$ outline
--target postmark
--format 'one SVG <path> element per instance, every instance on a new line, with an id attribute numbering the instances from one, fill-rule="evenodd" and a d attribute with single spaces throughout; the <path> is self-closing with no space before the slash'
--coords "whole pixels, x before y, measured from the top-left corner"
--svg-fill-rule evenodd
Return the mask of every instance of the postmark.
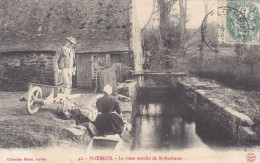
<path id="1" fill-rule="evenodd" d="M 256 0 L 218 0 L 218 5 L 217 9 L 210 11 L 205 17 L 203 21 L 201 26 L 201 30 L 202 38 L 205 44 L 212 50 L 216 52 L 219 52 L 218 46 L 224 44 L 229 44 L 233 45 L 235 44 L 239 44 L 260 45 L 260 1 Z M 212 27 L 208 26 L 209 22 L 208 19 L 213 19 L 216 23 L 213 32 Z"/>
<path id="2" fill-rule="evenodd" d="M 233 21 L 228 25 L 230 26 L 229 30 L 233 37 L 233 38 L 237 40 L 237 42 L 242 42 L 242 43 L 246 42 L 247 38 L 249 34 L 249 25 L 246 18 L 245 17 L 241 12 L 234 8 L 232 7 L 222 6 L 217 8 L 217 10 L 213 10 L 207 14 L 203 21 L 201 26 L 201 30 L 202 38 L 205 44 L 212 50 L 216 52 L 218 52 L 218 45 L 220 44 L 227 43 L 226 41 L 228 28 L 227 27 L 226 18 L 230 19 Z M 214 28 L 213 26 L 212 28 L 212 22 L 210 27 L 208 20 L 214 18 L 218 20 L 215 24 L 213 23 Z M 236 31 L 232 30 L 233 29 L 231 28 L 236 29 Z"/>
<path id="3" fill-rule="evenodd" d="M 246 160 L 249 162 L 254 162 L 256 159 L 256 155 L 253 153 L 248 153 L 246 157 Z"/>
<path id="4" fill-rule="evenodd" d="M 222 39 L 222 43 L 235 44 L 239 43 L 252 44 L 260 44 L 260 12 L 259 14 L 260 2 L 257 0 L 225 0 L 223 3 L 223 0 L 219 0 L 218 4 L 225 5 L 228 9 L 225 15 L 218 16 L 218 24 L 225 26 L 225 29 L 224 34 L 221 39 Z"/>

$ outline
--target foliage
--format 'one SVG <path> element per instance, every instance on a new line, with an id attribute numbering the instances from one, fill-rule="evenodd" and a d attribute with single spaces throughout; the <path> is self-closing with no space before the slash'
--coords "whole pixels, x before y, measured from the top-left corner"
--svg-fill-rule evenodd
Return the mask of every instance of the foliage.
<path id="1" fill-rule="evenodd" d="M 235 88 L 249 90 L 260 90 L 259 81 L 260 83 L 260 72 L 258 71 L 260 68 L 260 53 L 259 46 L 233 45 L 217 45 L 212 47 L 219 49 L 219 52 L 212 51 L 202 40 L 200 28 L 194 29 L 185 29 L 184 47 L 183 45 L 181 39 L 181 25 L 180 21 L 182 20 L 180 14 L 172 14 L 175 12 L 169 12 L 169 8 L 163 12 L 159 10 L 160 17 L 165 16 L 166 18 L 160 20 L 160 24 L 158 28 L 147 29 L 142 31 L 143 47 L 146 59 L 145 64 L 149 63 L 145 68 L 155 71 L 164 71 L 183 72 L 195 74 L 201 77 L 209 78 L 217 80 L 222 83 Z M 216 22 L 206 23 L 205 36 L 208 41 L 217 42 L 217 34 L 216 36 L 217 26 Z M 164 0 L 161 0 L 160 3 L 165 4 Z M 207 5 L 205 5 L 205 13 L 207 9 Z M 170 11 L 174 11 L 172 7 Z M 187 22 L 187 18 L 185 18 L 185 22 Z M 182 50 L 184 48 L 184 53 Z"/>
<path id="2" fill-rule="evenodd" d="M 202 42 L 202 48 L 191 57 L 188 65 L 190 66 L 189 68 L 190 72 L 197 75 L 201 77 L 214 79 L 224 84 L 233 88 L 239 89 L 250 90 L 260 90 L 259 81 L 260 83 L 260 74 L 258 71 L 260 67 L 259 60 L 260 62 L 260 55 L 259 46 L 253 46 L 237 44 L 238 45 L 231 45 L 221 44 L 217 45 L 219 52 L 214 52 Z M 207 28 L 208 34 L 206 36 L 208 40 L 216 40 L 217 36 L 209 33 L 214 33 L 216 26 L 217 25 L 213 23 L 209 23 L 211 24 L 207 24 Z"/>
<path id="3" fill-rule="evenodd" d="M 216 60 L 215 56 L 208 54 L 204 60 L 203 66 L 200 61 L 199 56 L 195 56 L 189 60 L 190 68 L 190 72 L 204 78 L 210 78 L 218 81 L 224 84 L 233 88 L 247 90 L 260 90 L 259 81 L 260 83 L 260 72 L 258 71 L 260 68 L 260 61 L 259 48 L 255 47 L 241 47 L 235 49 L 236 53 L 239 49 L 239 51 L 243 53 L 237 53 L 232 54 L 233 47 L 231 46 L 229 50 L 220 56 L 218 56 Z"/>
<path id="4" fill-rule="evenodd" d="M 183 45 L 183 41 L 181 41 L 181 23 L 180 19 L 181 15 L 179 14 L 174 14 L 173 6 L 178 0 L 157 0 L 158 4 L 157 9 L 158 7 L 158 12 L 154 12 L 151 14 L 157 13 L 159 16 L 159 26 L 151 29 L 142 30 L 143 48 L 145 55 L 145 60 L 144 69 L 149 69 L 153 71 L 180 71 L 180 69 L 185 70 L 183 64 L 186 60 L 182 48 L 186 48 L 188 44 Z M 186 17 L 186 7 L 184 11 L 185 16 L 184 20 L 184 27 L 187 22 Z M 183 30 L 187 33 L 187 30 Z"/>

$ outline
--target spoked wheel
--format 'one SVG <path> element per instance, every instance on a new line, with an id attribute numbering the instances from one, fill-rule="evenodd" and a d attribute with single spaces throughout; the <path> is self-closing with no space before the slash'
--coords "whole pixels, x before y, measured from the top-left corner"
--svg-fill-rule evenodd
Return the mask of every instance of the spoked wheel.
<path id="1" fill-rule="evenodd" d="M 29 90 L 28 94 L 27 103 L 27 110 L 30 114 L 34 114 L 41 108 L 42 104 L 36 103 L 35 100 L 38 99 L 42 99 L 42 89 L 39 87 L 33 87 Z"/>

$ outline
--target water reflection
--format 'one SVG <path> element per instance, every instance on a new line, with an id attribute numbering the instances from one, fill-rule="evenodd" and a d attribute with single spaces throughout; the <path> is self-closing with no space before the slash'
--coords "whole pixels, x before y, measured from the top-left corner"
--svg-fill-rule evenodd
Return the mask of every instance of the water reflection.
<path id="1" fill-rule="evenodd" d="M 140 104 L 138 109 L 138 113 L 134 120 L 134 126 L 135 128 L 133 149 L 150 149 L 154 150 L 171 149 L 176 149 L 195 148 L 193 147 L 199 148 L 203 147 L 208 148 L 202 141 L 196 133 L 195 123 L 193 120 L 193 116 L 189 115 L 192 112 L 187 112 L 181 109 L 172 102 L 154 103 L 150 103 L 149 102 Z"/>
<path id="2" fill-rule="evenodd" d="M 139 115 L 149 116 L 162 114 L 162 104 L 158 103 L 160 104 L 144 104 L 140 105 L 139 110 Z"/>

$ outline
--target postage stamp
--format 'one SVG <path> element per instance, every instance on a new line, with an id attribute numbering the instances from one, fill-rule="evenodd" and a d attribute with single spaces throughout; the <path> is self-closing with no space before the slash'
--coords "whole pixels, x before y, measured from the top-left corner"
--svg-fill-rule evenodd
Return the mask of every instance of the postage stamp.
<path id="1" fill-rule="evenodd" d="M 260 1 L 258 0 L 218 0 L 218 11 L 217 15 L 218 29 L 218 43 L 237 44 L 237 43 L 254 44 L 260 44 L 260 15 L 259 11 L 260 5 Z"/>
<path id="2" fill-rule="evenodd" d="M 247 21 L 247 20 L 241 12 L 236 9 L 232 7 L 225 6 L 221 6 L 216 9 L 209 12 L 205 17 L 203 21 L 201 26 L 201 30 L 202 38 L 205 44 L 212 50 L 216 52 L 219 52 L 219 46 L 220 44 L 241 43 L 246 43 L 249 32 L 249 27 Z M 214 26 L 213 31 L 208 25 L 209 20 L 210 20 L 215 18 L 217 18 L 217 22 Z M 226 23 L 229 21 L 230 19 L 230 23 Z"/>

